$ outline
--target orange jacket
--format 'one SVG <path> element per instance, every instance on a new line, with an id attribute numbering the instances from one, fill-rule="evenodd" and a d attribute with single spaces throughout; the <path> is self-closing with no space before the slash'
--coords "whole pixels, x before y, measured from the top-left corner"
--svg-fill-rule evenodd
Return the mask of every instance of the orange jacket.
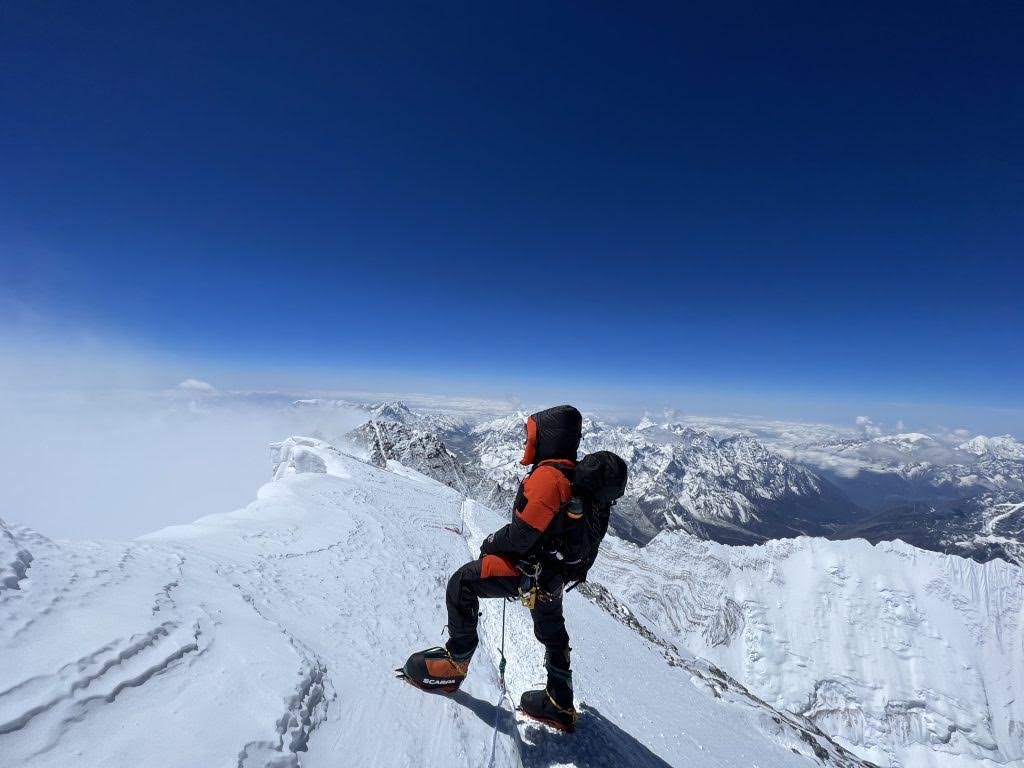
<path id="1" fill-rule="evenodd" d="M 516 561 L 529 557 L 534 552 L 552 521 L 561 509 L 572 497 L 572 487 L 570 481 L 555 465 L 571 468 L 576 465 L 573 461 L 566 459 L 557 459 L 542 462 L 520 483 L 513 512 L 513 520 L 487 538 L 481 548 L 481 553 L 502 555 Z"/>

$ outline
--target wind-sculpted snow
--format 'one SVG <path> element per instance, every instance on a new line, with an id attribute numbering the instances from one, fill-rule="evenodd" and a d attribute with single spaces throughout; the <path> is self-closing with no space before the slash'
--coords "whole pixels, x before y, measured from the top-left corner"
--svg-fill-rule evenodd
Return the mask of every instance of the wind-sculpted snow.
<path id="1" fill-rule="evenodd" d="M 280 443 L 270 444 L 270 457 L 273 468 L 272 475 L 275 479 L 281 479 L 290 475 L 308 473 L 328 473 L 326 455 L 337 468 L 342 460 L 340 453 L 321 441 L 313 438 L 292 437 Z"/>
<path id="2" fill-rule="evenodd" d="M 18 589 L 21 581 L 25 578 L 32 561 L 32 555 L 10 529 L 4 521 L 0 518 L 0 592 L 11 589 Z"/>
<path id="3" fill-rule="evenodd" d="M 900 542 L 872 546 L 862 541 L 833 542 L 804 538 L 768 542 L 763 546 L 725 547 L 678 532 L 664 532 L 643 549 L 611 538 L 593 575 L 658 635 L 711 660 L 775 708 L 803 716 L 862 755 L 883 765 L 934 766 L 979 764 L 1024 765 L 1024 626 L 1021 614 L 1024 597 L 1024 576 L 1019 568 L 1000 561 L 982 563 L 920 550 Z"/>
<path id="4" fill-rule="evenodd" d="M 501 602 L 485 606 L 484 642 L 463 692 L 451 698 L 426 695 L 393 679 L 392 671 L 411 651 L 442 642 L 446 579 L 474 550 L 458 532 L 469 529 L 474 546 L 482 533 L 473 525 L 497 526 L 501 518 L 437 482 L 391 461 L 386 470 L 361 462 L 313 438 L 291 438 L 273 446 L 274 478 L 248 507 L 125 542 L 55 542 L 7 525 L 3 555 L 31 548 L 31 568 L 0 596 L 0 764 L 27 768 L 71 765 L 276 768 L 304 766 L 623 766 L 796 766 L 823 750 L 833 765 L 853 765 L 839 749 L 801 723 L 751 701 L 738 686 L 727 697 L 709 667 L 672 665 L 662 647 L 576 592 L 566 601 L 577 661 L 577 694 L 583 718 L 575 738 L 516 723 L 498 688 L 495 669 Z M 541 679 L 542 651 L 533 638 L 525 608 L 509 605 L 509 695 L 514 698 Z"/>

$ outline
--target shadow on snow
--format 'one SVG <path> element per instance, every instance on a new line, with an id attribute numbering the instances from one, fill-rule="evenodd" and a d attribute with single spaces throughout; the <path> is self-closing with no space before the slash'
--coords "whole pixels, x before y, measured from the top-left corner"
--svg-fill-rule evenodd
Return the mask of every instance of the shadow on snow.
<path id="1" fill-rule="evenodd" d="M 514 714 L 505 707 L 500 708 L 460 690 L 450 698 L 492 727 L 496 726 L 501 733 L 515 738 L 524 768 L 546 768 L 553 765 L 574 764 L 579 766 L 649 768 L 672 768 L 669 764 L 632 736 L 607 719 L 595 708 L 581 704 L 579 721 L 574 734 L 559 733 L 544 726 L 525 724 L 520 734 Z"/>

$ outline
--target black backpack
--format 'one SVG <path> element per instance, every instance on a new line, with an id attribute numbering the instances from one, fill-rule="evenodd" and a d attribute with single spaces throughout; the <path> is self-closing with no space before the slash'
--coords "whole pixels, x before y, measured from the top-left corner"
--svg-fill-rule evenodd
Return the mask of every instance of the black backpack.
<path id="1" fill-rule="evenodd" d="M 572 482 L 573 495 L 569 502 L 562 506 L 547 532 L 548 550 L 554 556 L 567 583 L 572 581 L 571 589 L 585 580 L 598 555 L 599 546 L 607 531 L 612 507 L 623 496 L 627 481 L 627 465 L 621 457 L 609 451 L 600 451 L 586 455 L 573 469 L 552 464 Z"/>

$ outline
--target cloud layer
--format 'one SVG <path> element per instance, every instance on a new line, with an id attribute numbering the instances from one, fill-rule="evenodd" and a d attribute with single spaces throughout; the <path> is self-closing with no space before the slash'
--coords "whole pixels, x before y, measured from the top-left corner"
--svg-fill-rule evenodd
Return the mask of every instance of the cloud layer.
<path id="1" fill-rule="evenodd" d="M 0 518 L 26 524 L 49 536 L 59 538 L 121 538 L 137 536 L 169 524 L 189 522 L 201 516 L 238 509 L 253 499 L 259 486 L 270 479 L 269 443 L 294 434 L 309 434 L 317 430 L 336 438 L 360 421 L 360 415 L 340 408 L 326 418 L 287 407 L 288 397 L 226 394 L 192 388 L 155 393 L 121 392 L 30 395 L 8 395 L 0 401 L 0 422 L 4 423 L 5 461 L 0 462 Z"/>

